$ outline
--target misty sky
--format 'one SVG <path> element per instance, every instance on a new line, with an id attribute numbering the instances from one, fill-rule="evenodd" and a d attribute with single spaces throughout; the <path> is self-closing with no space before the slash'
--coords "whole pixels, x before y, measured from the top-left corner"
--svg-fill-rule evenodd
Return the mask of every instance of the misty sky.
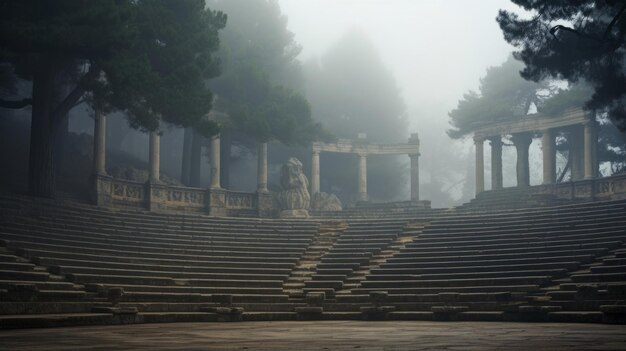
<path id="1" fill-rule="evenodd" d="M 356 28 L 366 33 L 379 50 L 388 69 L 392 71 L 401 89 L 407 105 L 412 129 L 424 129 L 428 124 L 443 132 L 447 126 L 447 112 L 456 106 L 457 102 L 468 89 L 477 89 L 480 77 L 484 75 L 487 67 L 501 64 L 513 48 L 504 41 L 495 19 L 499 8 L 514 9 L 518 8 L 506 0 L 279 0 L 283 13 L 289 17 L 288 28 L 295 33 L 295 39 L 304 47 L 300 57 L 303 61 L 321 56 L 347 31 Z"/>

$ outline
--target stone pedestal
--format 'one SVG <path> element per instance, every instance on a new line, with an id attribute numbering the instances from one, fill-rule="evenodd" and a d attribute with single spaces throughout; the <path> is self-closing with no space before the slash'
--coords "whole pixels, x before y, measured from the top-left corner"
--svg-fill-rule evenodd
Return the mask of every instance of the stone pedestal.
<path id="1" fill-rule="evenodd" d="M 146 196 L 147 206 L 147 210 L 154 212 L 167 212 L 167 203 L 166 186 L 162 184 L 148 181 L 146 184 L 146 191 L 147 197 Z"/>
<path id="2" fill-rule="evenodd" d="M 226 190 L 217 188 L 213 189 L 209 189 L 206 197 L 208 202 L 207 206 L 208 208 L 208 212 L 210 216 L 221 217 L 226 217 Z"/>
<path id="3" fill-rule="evenodd" d="M 298 218 L 300 219 L 309 218 L 309 215 L 308 210 L 302 209 L 293 209 L 291 210 L 281 210 L 279 214 L 280 219 L 281 218 Z"/>
<path id="4" fill-rule="evenodd" d="M 269 192 L 257 192 L 257 198 L 258 214 L 259 218 L 269 218 L 273 217 L 273 195 Z"/>
<path id="5" fill-rule="evenodd" d="M 103 175 L 93 174 L 94 182 L 94 192 L 93 196 L 94 202 L 97 206 L 108 207 L 112 206 L 112 177 L 107 175 Z"/>

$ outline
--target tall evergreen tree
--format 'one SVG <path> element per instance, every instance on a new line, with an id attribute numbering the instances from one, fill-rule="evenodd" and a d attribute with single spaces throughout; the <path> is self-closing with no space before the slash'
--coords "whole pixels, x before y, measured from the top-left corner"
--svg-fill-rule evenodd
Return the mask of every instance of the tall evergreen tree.
<path id="1" fill-rule="evenodd" d="M 219 74 L 219 65 L 213 54 L 219 46 L 218 31 L 225 26 L 226 17 L 221 13 L 206 9 L 204 0 L 152 0 L 148 1 L 116 0 L 97 1 L 81 0 L 52 1 L 40 0 L 6 0 L 0 3 L 0 61 L 11 68 L 11 73 L 20 78 L 32 82 L 32 95 L 21 99 L 1 100 L 0 106 L 17 108 L 30 105 L 32 109 L 31 140 L 29 170 L 29 186 L 34 195 L 51 197 L 54 193 L 54 171 L 53 140 L 63 118 L 78 102 L 85 100 L 95 109 L 105 112 L 117 110 L 124 111 L 133 127 L 156 131 L 161 120 L 184 126 L 193 126 L 208 136 L 218 131 L 215 124 L 202 118 L 211 108 L 211 93 L 204 81 Z"/>
<path id="2" fill-rule="evenodd" d="M 625 45 L 626 33 L 626 2 L 621 0 L 511 0 L 530 13 L 530 18 L 523 18 L 512 12 L 501 10 L 497 19 L 507 41 L 520 49 L 514 54 L 527 65 L 521 75 L 527 79 L 537 81 L 550 77 L 565 79 L 573 83 L 581 79 L 586 80 L 595 91 L 586 103 L 586 108 L 598 110 L 605 109 L 609 112 L 609 116 L 622 131 L 626 131 L 626 49 Z"/>

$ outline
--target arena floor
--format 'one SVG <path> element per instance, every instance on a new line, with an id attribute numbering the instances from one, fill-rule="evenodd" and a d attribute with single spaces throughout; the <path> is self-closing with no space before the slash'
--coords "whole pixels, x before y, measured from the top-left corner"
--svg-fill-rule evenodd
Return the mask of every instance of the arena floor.
<path id="1" fill-rule="evenodd" d="M 0 331 L 0 350 L 215 350 L 499 350 L 626 350 L 626 327 L 620 326 L 591 324 L 459 322 L 408 322 L 404 321 L 370 322 L 346 321 L 317 321 L 313 322 L 264 322 L 149 324 L 117 326 L 100 326 Z"/>

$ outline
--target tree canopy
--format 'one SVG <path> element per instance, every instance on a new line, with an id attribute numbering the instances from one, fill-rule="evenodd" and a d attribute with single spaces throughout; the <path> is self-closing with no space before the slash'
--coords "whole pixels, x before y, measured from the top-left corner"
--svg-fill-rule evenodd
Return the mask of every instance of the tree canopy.
<path id="1" fill-rule="evenodd" d="M 300 46 L 295 42 L 293 34 L 287 28 L 287 19 L 281 12 L 280 6 L 276 0 L 212 0 L 212 6 L 225 12 L 229 17 L 229 24 L 220 35 L 222 44 L 219 53 L 223 63 L 223 74 L 212 83 L 213 90 L 218 94 L 231 118 L 230 122 L 233 127 L 260 141 L 278 140 L 286 144 L 296 144 L 305 145 L 319 137 L 322 133 L 321 126 L 313 121 L 307 100 L 297 91 L 301 86 L 300 64 L 296 58 L 300 51 Z"/>
<path id="2" fill-rule="evenodd" d="M 586 103 L 587 109 L 608 110 L 609 116 L 622 131 L 626 130 L 626 74 L 625 49 L 626 21 L 624 17 L 626 2 L 615 0 L 511 0 L 530 13 L 530 18 L 523 18 L 512 12 L 501 10 L 497 19 L 507 41 L 520 49 L 514 54 L 527 65 L 521 73 L 524 78 L 537 81 L 550 77 L 576 82 L 580 79 L 586 80 L 592 87 L 594 92 Z"/>
<path id="3" fill-rule="evenodd" d="M 206 8 L 204 0 L 152 0 L 148 1 L 118 0 L 97 1 L 81 0 L 54 1 L 36 0 L 7 0 L 0 3 L 0 62 L 10 68 L 10 72 L 21 79 L 32 82 L 32 96 L 2 100 L 2 107 L 20 107 L 32 104 L 31 150 L 29 176 L 31 190 L 37 195 L 51 196 L 54 190 L 52 140 L 63 117 L 79 102 L 85 100 L 95 109 L 105 112 L 117 110 L 125 112 L 132 126 L 146 130 L 156 130 L 161 120 L 184 126 L 193 126 L 207 136 L 217 132 L 217 126 L 204 118 L 211 108 L 212 95 L 205 81 L 219 74 L 219 63 L 214 54 L 219 45 L 218 31 L 225 26 L 226 18 L 224 14 Z"/>
<path id="4" fill-rule="evenodd" d="M 497 121 L 506 120 L 526 115 L 533 104 L 539 109 L 544 102 L 548 88 L 547 83 L 538 83 L 526 81 L 519 76 L 519 71 L 524 67 L 522 63 L 510 56 L 501 66 L 487 68 L 486 74 L 480 81 L 479 92 L 470 91 L 464 95 L 463 99 L 459 101 L 457 108 L 449 113 L 451 127 L 448 131 L 448 135 L 453 138 L 459 138 L 469 133 L 480 126 Z"/>

